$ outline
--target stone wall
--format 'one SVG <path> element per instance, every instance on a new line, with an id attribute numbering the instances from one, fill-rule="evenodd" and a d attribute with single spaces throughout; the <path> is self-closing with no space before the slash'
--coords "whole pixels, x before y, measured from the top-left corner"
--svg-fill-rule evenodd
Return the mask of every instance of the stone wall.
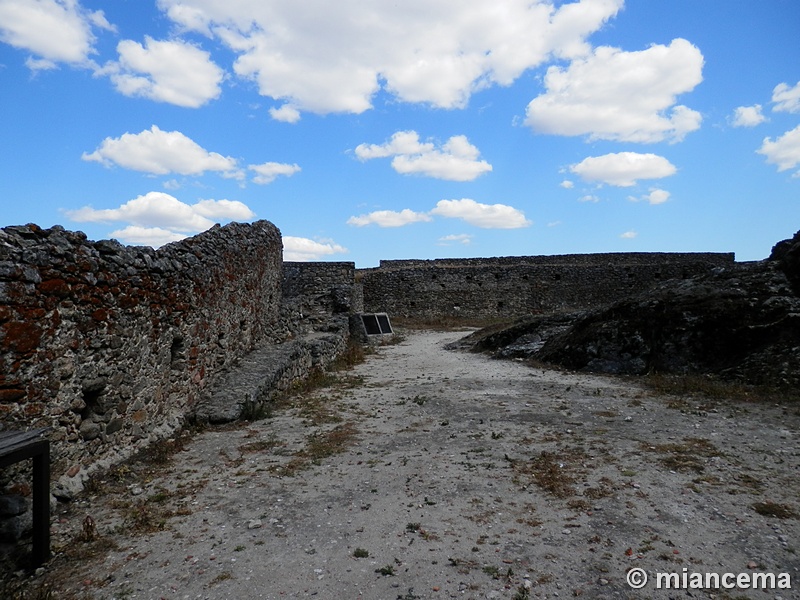
<path id="1" fill-rule="evenodd" d="M 72 476 L 81 479 L 94 465 L 114 463 L 137 449 L 176 430 L 206 387 L 258 344 L 281 341 L 291 329 L 280 318 L 282 271 L 282 244 L 279 230 L 269 222 L 262 221 L 249 225 L 231 224 L 155 250 L 145 247 L 125 247 L 113 241 L 90 242 L 82 233 L 69 232 L 60 227 L 44 230 L 34 225 L 0 228 L 0 421 L 4 427 L 51 427 L 53 475 L 62 479 L 53 491 L 58 494 Z"/>
<path id="2" fill-rule="evenodd" d="M 355 264 L 351 262 L 284 262 L 283 267 L 283 282 L 282 291 L 284 302 L 304 318 L 316 316 L 357 312 L 362 310 L 362 297 L 355 295 Z"/>
<path id="3" fill-rule="evenodd" d="M 400 260 L 381 261 L 378 268 L 360 270 L 356 276 L 363 288 L 363 303 L 365 312 L 386 312 L 393 317 L 438 318 L 500 318 L 539 313 L 564 311 L 593 307 L 613 301 L 650 287 L 665 279 L 686 278 L 705 272 L 712 268 L 734 264 L 733 253 L 609 253 L 550 256 L 510 257 L 475 259 Z"/>

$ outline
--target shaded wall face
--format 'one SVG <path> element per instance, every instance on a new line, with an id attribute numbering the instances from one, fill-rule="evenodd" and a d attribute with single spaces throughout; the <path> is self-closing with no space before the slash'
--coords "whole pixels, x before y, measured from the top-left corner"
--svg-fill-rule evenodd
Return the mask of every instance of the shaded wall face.
<path id="1" fill-rule="evenodd" d="M 686 278 L 707 272 L 714 267 L 733 264 L 733 254 L 643 254 L 578 255 L 557 257 L 511 257 L 499 259 L 447 259 L 431 261 L 384 261 L 379 268 L 361 271 L 358 275 L 363 286 L 364 310 L 368 312 L 386 312 L 393 316 L 425 318 L 502 318 L 537 313 L 593 308 L 645 290 L 665 280 Z"/>
<path id="2" fill-rule="evenodd" d="M 355 285 L 355 264 L 351 262 L 284 262 L 283 267 L 283 280 L 282 291 L 284 302 L 291 305 L 296 312 L 304 315 L 335 314 L 359 312 L 363 309 L 361 298 Z"/>
<path id="3" fill-rule="evenodd" d="M 56 476 L 108 456 L 129 452 L 133 447 L 164 436 L 181 425 L 184 416 L 206 386 L 257 343 L 272 340 L 281 300 L 282 248 L 279 230 L 265 220 L 251 225 L 232 224 L 159 249 L 123 246 L 113 241 L 89 242 L 82 233 L 68 232 L 58 227 L 45 231 L 33 225 L 0 229 L 0 420 L 5 427 L 52 427 Z"/>

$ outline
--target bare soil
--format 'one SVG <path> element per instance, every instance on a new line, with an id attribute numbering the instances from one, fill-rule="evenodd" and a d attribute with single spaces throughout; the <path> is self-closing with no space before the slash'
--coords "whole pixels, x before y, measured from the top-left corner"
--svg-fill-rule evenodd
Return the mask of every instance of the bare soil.
<path id="1" fill-rule="evenodd" d="M 93 485 L 85 499 L 60 508 L 54 524 L 54 558 L 36 577 L 7 582 L 7 597 L 182 599 L 308 598 L 406 600 L 436 598 L 796 598 L 800 597 L 800 410 L 796 404 L 749 403 L 722 398 L 660 397 L 629 380 L 562 372 L 443 349 L 465 333 L 408 331 L 404 342 L 383 347 L 326 387 L 295 397 L 261 420 L 208 429 L 172 443 L 178 451 L 151 458 L 150 464 L 121 466 Z M 656 590 L 653 584 L 634 591 L 625 580 L 631 568 L 643 568 L 652 578 L 656 572 L 789 573 L 792 590 Z"/>

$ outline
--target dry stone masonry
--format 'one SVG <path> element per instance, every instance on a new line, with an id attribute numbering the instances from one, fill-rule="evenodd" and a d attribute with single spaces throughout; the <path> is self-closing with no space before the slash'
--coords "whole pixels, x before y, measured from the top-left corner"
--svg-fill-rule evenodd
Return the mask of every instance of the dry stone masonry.
<path id="1" fill-rule="evenodd" d="M 280 323 L 282 247 L 280 232 L 270 223 L 263 221 L 250 225 L 232 224 L 156 250 L 142 247 L 127 247 L 113 241 L 90 242 L 84 235 L 56 227 L 46 230 L 33 225 L 0 229 L 0 416 L 7 427 L 51 426 L 50 438 L 54 446 L 54 475 L 63 477 L 54 492 L 69 495 L 70 479 L 81 480 L 93 463 L 119 460 L 136 448 L 165 437 L 182 425 L 185 416 L 217 376 L 258 345 L 279 341 L 289 333 L 288 327 Z"/>

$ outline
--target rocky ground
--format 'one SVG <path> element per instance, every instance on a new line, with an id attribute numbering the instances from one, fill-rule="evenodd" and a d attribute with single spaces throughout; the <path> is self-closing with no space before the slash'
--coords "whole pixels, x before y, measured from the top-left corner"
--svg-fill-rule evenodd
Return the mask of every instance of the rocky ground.
<path id="1" fill-rule="evenodd" d="M 182 599 L 209 598 L 363 598 L 367 599 L 464 598 L 800 598 L 800 407 L 796 403 L 732 401 L 724 397 L 658 396 L 632 380 L 544 369 L 443 348 L 464 333 L 409 331 L 401 343 L 384 347 L 325 387 L 296 396 L 261 420 L 199 431 L 153 452 L 147 461 L 121 466 L 91 485 L 88 496 L 60 509 L 54 520 L 54 558 L 36 577 L 7 579 L 3 597 Z M 789 573 L 791 590 L 656 590 L 651 580 L 656 572 Z M 641 568 L 652 577 L 643 590 L 632 590 L 625 578 L 631 568 Z"/>

